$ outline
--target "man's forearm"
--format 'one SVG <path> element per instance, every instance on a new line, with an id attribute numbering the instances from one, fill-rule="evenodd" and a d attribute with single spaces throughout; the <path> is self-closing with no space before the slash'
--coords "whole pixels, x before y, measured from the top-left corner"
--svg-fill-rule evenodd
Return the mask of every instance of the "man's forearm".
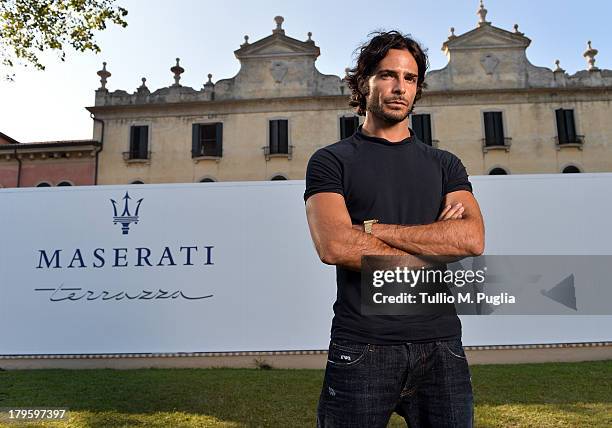
<path id="1" fill-rule="evenodd" d="M 335 249 L 330 263 L 339 266 L 352 270 L 361 271 L 361 257 L 366 255 L 385 256 L 406 256 L 403 260 L 407 266 L 416 269 L 423 266 L 431 266 L 431 262 L 422 258 L 412 255 L 407 252 L 397 248 L 392 247 L 376 237 L 353 228 L 354 229 L 347 229 L 340 234 L 340 239 L 334 245 Z"/>
<path id="2" fill-rule="evenodd" d="M 431 224 L 410 226 L 386 224 L 375 224 L 372 230 L 373 235 L 391 247 L 413 254 L 436 256 L 468 256 L 481 254 L 483 245 L 483 233 L 482 226 L 477 220 L 458 219 L 435 222 Z"/>

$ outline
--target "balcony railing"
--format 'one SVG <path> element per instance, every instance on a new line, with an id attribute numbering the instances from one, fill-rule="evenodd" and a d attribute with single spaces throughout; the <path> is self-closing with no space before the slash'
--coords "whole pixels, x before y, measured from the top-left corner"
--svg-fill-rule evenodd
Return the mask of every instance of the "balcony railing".
<path id="1" fill-rule="evenodd" d="M 504 137 L 503 142 L 503 144 L 495 143 L 497 144 L 487 144 L 487 142 L 486 138 L 481 138 L 483 154 L 484 153 L 486 153 L 490 150 L 504 150 L 507 152 L 509 151 L 511 144 L 512 138 L 508 137 Z"/>
<path id="2" fill-rule="evenodd" d="M 192 158 L 196 163 L 202 160 L 213 160 L 217 162 L 221 160 L 222 156 L 215 155 L 210 153 L 217 153 L 216 149 L 211 151 L 209 147 L 207 151 L 206 147 L 200 146 L 197 151 L 192 151 Z"/>
<path id="3" fill-rule="evenodd" d="M 578 148 L 580 150 L 584 149 L 583 148 L 584 140 L 584 136 L 582 135 L 575 135 L 574 138 L 567 141 L 561 142 L 559 141 L 559 137 L 557 136 L 554 137 L 556 150 L 561 150 L 561 148 L 572 147 Z"/>
<path id="4" fill-rule="evenodd" d="M 125 151 L 127 152 L 122 152 L 123 159 L 128 163 L 149 163 L 151 158 L 151 151 L 147 151 L 146 153 L 146 157 L 143 157 L 141 153 L 137 152 Z"/>
<path id="5" fill-rule="evenodd" d="M 277 157 L 285 157 L 289 160 L 291 160 L 294 146 L 292 145 L 288 145 L 288 149 L 287 152 L 274 152 L 272 153 L 270 149 L 270 145 L 262 147 L 266 161 L 270 160 L 270 158 Z"/>

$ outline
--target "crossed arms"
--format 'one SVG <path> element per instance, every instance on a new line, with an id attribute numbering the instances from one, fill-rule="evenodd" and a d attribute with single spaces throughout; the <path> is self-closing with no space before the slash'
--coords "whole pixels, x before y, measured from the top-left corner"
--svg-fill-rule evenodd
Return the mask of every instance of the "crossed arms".
<path id="1" fill-rule="evenodd" d="M 337 193 L 325 192 L 314 194 L 306 200 L 306 212 L 310 231 L 317 253 L 323 263 L 341 266 L 358 272 L 361 268 L 361 256 L 366 255 L 396 255 L 407 256 L 408 265 L 413 268 L 430 265 L 434 263 L 447 263 L 469 256 L 479 256 L 484 250 L 484 224 L 478 204 L 470 191 L 460 190 L 446 194 L 444 201 L 444 209 L 436 222 L 424 225 L 411 225 L 373 224 L 372 234 L 365 234 L 361 225 L 353 225 L 343 196 Z"/>

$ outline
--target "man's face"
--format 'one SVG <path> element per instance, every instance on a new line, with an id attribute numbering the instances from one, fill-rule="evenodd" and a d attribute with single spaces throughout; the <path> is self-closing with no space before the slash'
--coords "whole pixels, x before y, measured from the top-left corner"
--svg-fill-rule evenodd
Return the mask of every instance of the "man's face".
<path id="1" fill-rule="evenodd" d="M 373 74 L 368 81 L 369 87 L 369 94 L 366 101 L 366 110 L 388 123 L 395 124 L 406 119 L 412 107 L 417 90 L 418 66 L 413 56 L 409 51 L 401 49 L 390 49 L 387 54 L 379 63 Z"/>

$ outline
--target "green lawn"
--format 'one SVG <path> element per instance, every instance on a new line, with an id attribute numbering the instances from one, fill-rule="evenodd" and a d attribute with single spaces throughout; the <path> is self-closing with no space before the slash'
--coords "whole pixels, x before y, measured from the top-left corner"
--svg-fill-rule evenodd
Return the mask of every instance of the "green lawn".
<path id="1" fill-rule="evenodd" d="M 0 371 L 0 407 L 69 407 L 71 418 L 69 422 L 42 425 L 31 423 L 22 426 L 93 427 L 305 427 L 314 427 L 316 406 L 324 374 L 321 370 L 195 369 L 106 370 L 50 370 Z M 612 361 L 597 362 L 471 366 L 475 394 L 476 427 L 612 427 Z M 394 414 L 389 427 L 405 427 L 403 419 Z M 18 427 L 13 423 L 1 426 Z"/>

